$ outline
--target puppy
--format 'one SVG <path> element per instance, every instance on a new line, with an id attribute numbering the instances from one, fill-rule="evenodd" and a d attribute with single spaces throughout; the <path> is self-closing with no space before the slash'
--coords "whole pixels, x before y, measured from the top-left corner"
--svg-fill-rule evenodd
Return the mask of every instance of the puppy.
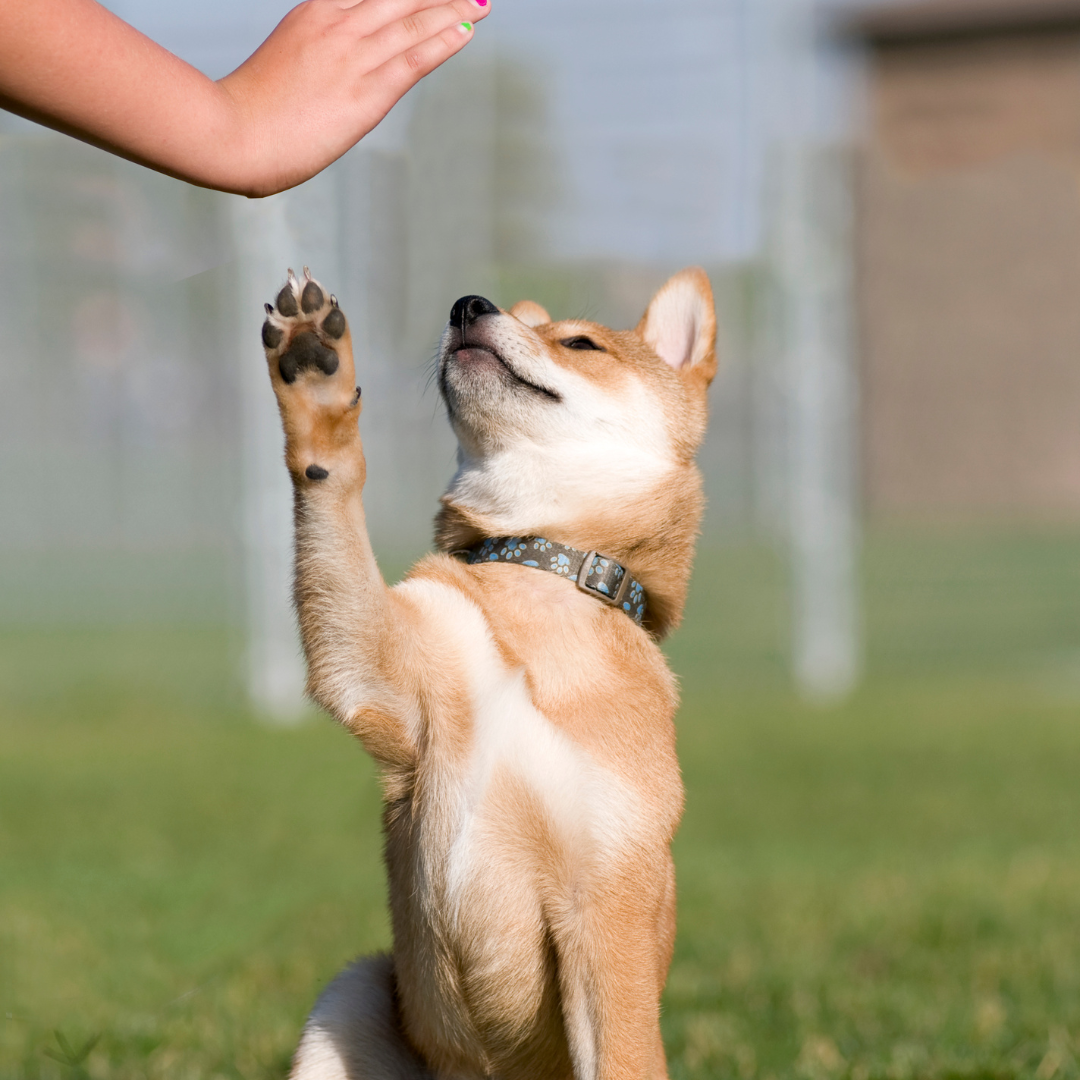
<path id="1" fill-rule="evenodd" d="M 347 321 L 336 300 L 308 275 L 289 278 L 263 324 L 263 339 L 286 436 L 286 460 L 295 491 L 296 597 L 312 697 L 360 739 L 383 770 L 385 848 L 394 938 L 393 955 L 359 960 L 327 987 L 308 1020 L 292 1066 L 295 1080 L 464 1078 L 612 1080 L 666 1077 L 658 1007 L 673 949 L 675 890 L 670 844 L 684 802 L 674 740 L 675 683 L 657 643 L 680 619 L 702 506 L 700 477 L 693 460 L 706 424 L 706 390 L 716 370 L 714 305 L 706 275 L 695 268 L 676 275 L 657 293 L 635 331 L 620 332 L 579 320 L 554 322 L 539 305 L 522 301 L 506 312 L 479 296 L 455 303 L 438 357 L 438 384 L 459 443 L 458 465 L 437 517 L 437 548 L 393 589 L 384 584 L 367 537 L 362 499 L 366 466 L 357 422 L 361 410 Z"/>

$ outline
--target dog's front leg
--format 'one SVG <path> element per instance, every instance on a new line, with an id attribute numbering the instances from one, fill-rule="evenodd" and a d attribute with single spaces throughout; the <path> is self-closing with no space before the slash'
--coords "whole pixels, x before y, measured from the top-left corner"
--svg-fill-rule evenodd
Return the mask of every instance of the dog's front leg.
<path id="1" fill-rule="evenodd" d="M 575 1080 L 667 1080 L 667 1070 L 659 1020 L 659 1001 L 671 952 L 661 926 L 673 916 L 673 895 L 653 895 L 646 866 L 627 876 L 613 875 L 595 895 L 556 905 L 549 914 L 554 935 L 563 1018 Z"/>
<path id="2" fill-rule="evenodd" d="M 369 543 L 361 497 L 366 471 L 358 424 L 361 405 L 347 320 L 335 300 L 306 272 L 301 283 L 291 273 L 268 314 L 261 333 L 286 436 L 285 458 L 294 486 L 296 537 L 295 595 L 308 671 L 308 690 L 314 699 L 358 735 L 374 758 L 388 765 L 409 765 L 414 755 L 417 722 L 416 694 L 411 692 L 409 654 L 415 646 L 416 619 L 403 600 L 386 589 Z"/>

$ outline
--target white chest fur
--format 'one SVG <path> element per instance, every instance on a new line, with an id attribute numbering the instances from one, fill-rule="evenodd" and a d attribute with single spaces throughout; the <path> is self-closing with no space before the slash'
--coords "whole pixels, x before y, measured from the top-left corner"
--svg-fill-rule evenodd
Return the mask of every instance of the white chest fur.
<path id="1" fill-rule="evenodd" d="M 633 788 L 595 760 L 537 709 L 531 698 L 524 669 L 508 667 L 497 649 L 485 616 L 475 604 L 453 587 L 420 579 L 400 586 L 421 608 L 427 621 L 440 627 L 439 637 L 453 653 L 453 660 L 468 691 L 472 732 L 466 757 L 452 767 L 436 768 L 440 822 L 428 834 L 446 846 L 441 852 L 427 851 L 428 858 L 440 865 L 434 877 L 443 881 L 451 909 L 478 873 L 492 868 L 484 865 L 493 855 L 482 835 L 493 811 L 489 796 L 498 774 L 510 775 L 542 807 L 547 831 L 559 848 L 584 870 L 615 855 L 637 831 L 641 800 Z"/>

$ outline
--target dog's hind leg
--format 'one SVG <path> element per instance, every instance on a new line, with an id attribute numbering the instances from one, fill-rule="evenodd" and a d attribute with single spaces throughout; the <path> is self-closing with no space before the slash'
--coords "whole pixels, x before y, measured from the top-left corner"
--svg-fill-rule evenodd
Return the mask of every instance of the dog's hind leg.
<path id="1" fill-rule="evenodd" d="M 308 1020 L 293 1062 L 290 1080 L 432 1080 L 432 1075 L 408 1042 L 402 1030 L 396 998 L 393 962 L 391 956 L 381 955 L 359 960 L 337 976 L 319 998 Z"/>

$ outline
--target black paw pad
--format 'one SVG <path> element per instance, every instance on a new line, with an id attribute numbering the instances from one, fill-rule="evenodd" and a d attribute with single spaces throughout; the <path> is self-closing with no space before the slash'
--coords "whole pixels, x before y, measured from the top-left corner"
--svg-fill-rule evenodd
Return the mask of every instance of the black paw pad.
<path id="1" fill-rule="evenodd" d="M 338 308 L 333 308 L 324 320 L 322 324 L 322 330 L 330 337 L 336 339 L 340 339 L 344 334 L 346 327 L 346 319 L 342 311 Z"/>
<path id="2" fill-rule="evenodd" d="M 301 370 L 316 368 L 329 377 L 337 371 L 340 361 L 335 353 L 321 344 L 313 331 L 304 331 L 293 338 L 287 351 L 280 357 L 279 366 L 282 379 L 287 383 L 293 383 Z"/>
<path id="3" fill-rule="evenodd" d="M 276 349 L 280 344 L 283 338 L 283 331 L 268 320 L 264 322 L 262 329 L 262 339 L 264 346 L 268 349 Z"/>
<path id="4" fill-rule="evenodd" d="M 329 472 L 324 468 L 315 464 L 306 467 L 305 474 L 308 479 L 315 481 L 325 480 L 329 476 Z"/>
<path id="5" fill-rule="evenodd" d="M 301 308 L 305 314 L 310 314 L 316 311 L 323 305 L 324 299 L 324 294 L 318 285 L 313 281 L 308 281 L 303 290 L 301 297 Z"/>
<path id="6" fill-rule="evenodd" d="M 279 293 L 276 299 L 276 305 L 280 314 L 285 317 L 293 317 L 297 315 L 299 311 L 295 295 L 290 285 L 286 284 Z"/>

